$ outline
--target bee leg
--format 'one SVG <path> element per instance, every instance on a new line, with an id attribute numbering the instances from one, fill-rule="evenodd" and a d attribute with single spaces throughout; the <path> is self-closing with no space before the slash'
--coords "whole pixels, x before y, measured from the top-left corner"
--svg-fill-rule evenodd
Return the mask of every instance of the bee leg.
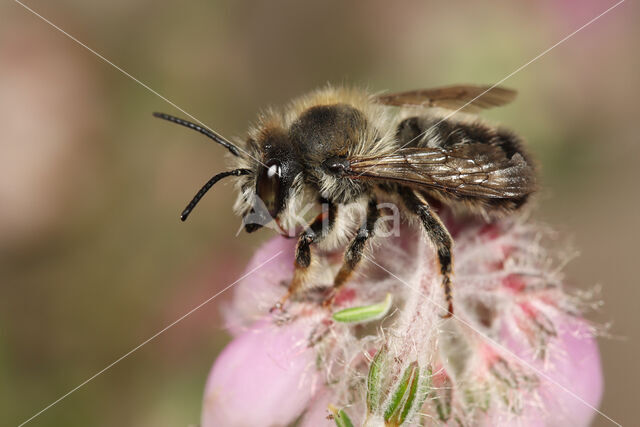
<path id="1" fill-rule="evenodd" d="M 321 198 L 322 211 L 304 231 L 300 236 L 297 243 L 296 248 L 294 267 L 294 275 L 287 292 L 269 311 L 281 310 L 286 301 L 297 292 L 306 281 L 309 274 L 309 269 L 311 262 L 311 252 L 310 248 L 311 244 L 319 242 L 330 232 L 334 225 L 337 212 L 337 205 Z M 328 205 L 328 209 L 324 208 Z"/>
<path id="2" fill-rule="evenodd" d="M 350 277 L 361 260 L 365 244 L 374 234 L 375 225 L 378 220 L 380 215 L 375 198 L 371 198 L 368 203 L 366 219 L 358 231 L 355 237 L 349 245 L 344 255 L 344 260 L 342 265 L 334 280 L 333 286 L 329 295 L 323 303 L 324 307 L 329 308 L 332 306 L 335 296 L 340 288 Z"/>
<path id="3" fill-rule="evenodd" d="M 436 213 L 430 207 L 428 203 L 421 195 L 410 190 L 405 190 L 402 194 L 405 203 L 408 209 L 419 217 L 426 232 L 436 249 L 437 253 L 440 270 L 442 277 L 442 285 L 444 292 L 448 313 L 442 317 L 447 318 L 453 316 L 453 304 L 451 276 L 453 269 L 453 262 L 452 251 L 453 241 L 448 231 Z"/>

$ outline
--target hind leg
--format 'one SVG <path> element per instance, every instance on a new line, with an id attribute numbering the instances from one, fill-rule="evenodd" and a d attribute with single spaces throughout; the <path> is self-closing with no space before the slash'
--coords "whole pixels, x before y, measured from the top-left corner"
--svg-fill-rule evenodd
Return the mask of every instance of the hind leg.
<path id="1" fill-rule="evenodd" d="M 408 189 L 402 191 L 402 196 L 406 206 L 413 213 L 418 216 L 429 238 L 435 247 L 437 253 L 440 270 L 442 277 L 442 285 L 448 312 L 444 317 L 451 317 L 453 314 L 453 302 L 451 277 L 453 270 L 453 262 L 452 251 L 453 241 L 448 231 L 436 213 L 431 208 L 426 200 L 420 194 Z"/>

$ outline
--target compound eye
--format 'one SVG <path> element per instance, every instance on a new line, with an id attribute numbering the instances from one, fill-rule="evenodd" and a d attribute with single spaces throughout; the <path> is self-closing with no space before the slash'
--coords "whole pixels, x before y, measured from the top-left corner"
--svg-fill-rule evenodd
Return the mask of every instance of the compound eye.
<path id="1" fill-rule="evenodd" d="M 281 175 L 282 169 L 280 163 L 277 161 L 271 161 L 266 164 L 266 167 L 263 166 L 257 179 L 256 188 L 256 192 L 259 198 L 261 199 L 270 215 L 275 218 L 279 210 L 279 198 L 281 182 Z"/>

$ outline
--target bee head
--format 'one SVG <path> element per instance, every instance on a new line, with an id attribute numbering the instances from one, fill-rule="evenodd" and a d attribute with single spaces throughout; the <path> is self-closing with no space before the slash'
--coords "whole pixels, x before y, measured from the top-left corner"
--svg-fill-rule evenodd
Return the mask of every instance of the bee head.
<path id="1" fill-rule="evenodd" d="M 277 219 L 287 204 L 295 177 L 301 172 L 302 168 L 297 151 L 293 145 L 289 142 L 287 134 L 281 130 L 271 129 L 263 133 L 263 138 L 261 142 L 263 157 L 262 162 L 259 166 L 256 178 L 255 193 L 257 197 L 257 201 L 268 214 L 270 218 Z M 251 227 L 246 231 L 254 231 L 256 227 Z M 253 210 L 258 210 L 256 205 Z"/>

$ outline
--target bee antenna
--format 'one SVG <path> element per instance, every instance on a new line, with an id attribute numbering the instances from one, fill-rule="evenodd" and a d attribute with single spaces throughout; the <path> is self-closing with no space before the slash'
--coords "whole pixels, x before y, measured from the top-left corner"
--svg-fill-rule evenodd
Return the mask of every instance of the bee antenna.
<path id="1" fill-rule="evenodd" d="M 222 179 L 228 176 L 236 176 L 247 175 L 253 172 L 249 169 L 236 169 L 229 171 L 219 173 L 214 176 L 208 181 L 203 186 L 193 198 L 186 207 L 181 214 L 181 220 L 184 222 L 198 203 L 209 190 L 212 186 Z"/>
<path id="2" fill-rule="evenodd" d="M 213 131 L 192 122 L 173 116 L 164 113 L 154 112 L 153 116 L 170 122 L 178 124 L 197 131 L 205 135 L 228 149 L 233 155 L 238 156 L 240 155 L 239 148 L 220 135 Z"/>

